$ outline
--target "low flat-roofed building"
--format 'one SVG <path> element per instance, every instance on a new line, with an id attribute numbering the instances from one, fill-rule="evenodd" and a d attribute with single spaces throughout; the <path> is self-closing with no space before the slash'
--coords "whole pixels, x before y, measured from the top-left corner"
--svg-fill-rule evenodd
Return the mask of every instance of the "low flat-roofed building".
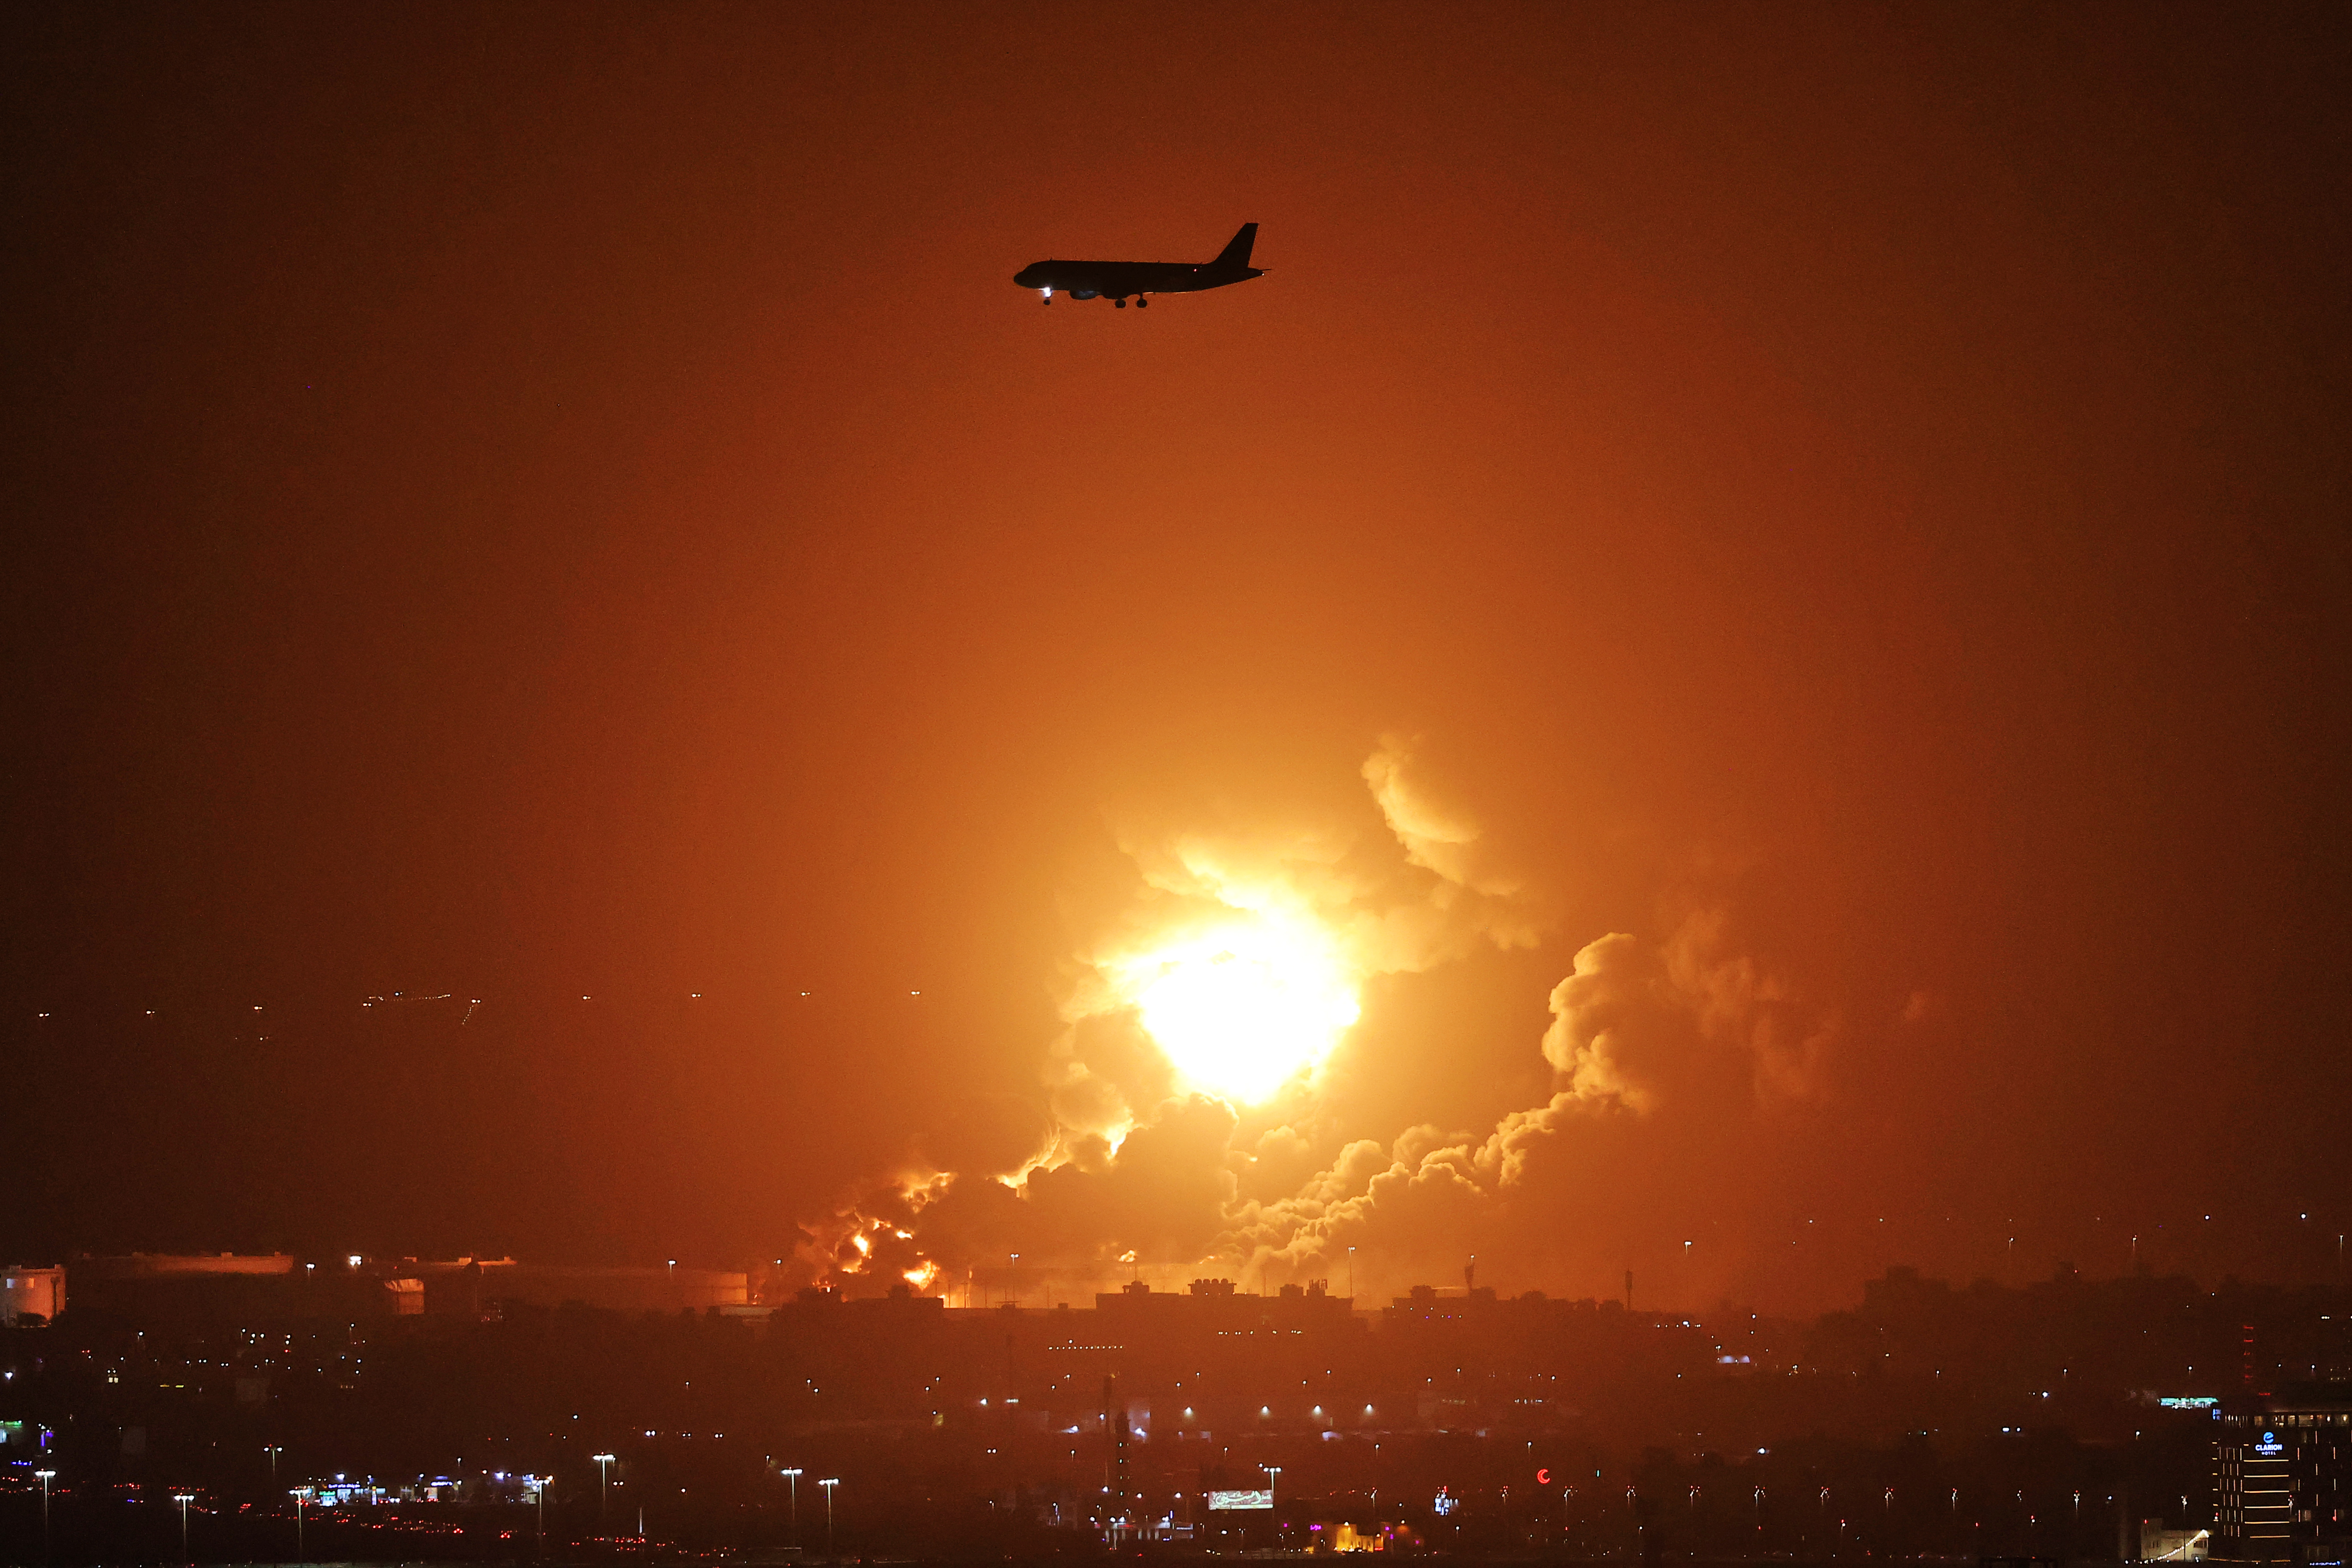
<path id="1" fill-rule="evenodd" d="M 523 1263 L 485 1271 L 480 1291 L 486 1298 L 555 1308 L 574 1301 L 587 1307 L 632 1311 L 698 1310 L 749 1306 L 749 1276 L 746 1272 L 680 1267 L 570 1267 Z"/>
<path id="2" fill-rule="evenodd" d="M 292 1274 L 296 1260 L 289 1254 L 243 1255 L 229 1253 L 207 1254 L 133 1254 L 83 1258 L 79 1265 L 92 1279 L 106 1280 L 136 1280 L 235 1276 L 284 1277 Z"/>
<path id="3" fill-rule="evenodd" d="M 2211 1535 L 2210 1530 L 2177 1530 L 2168 1528 L 2157 1521 L 2145 1521 L 2141 1523 L 2138 1561 L 2145 1563 L 2205 1562 L 2210 1556 Z"/>
<path id="4" fill-rule="evenodd" d="M 29 1267 L 10 1264 L 0 1274 L 0 1324 L 16 1326 L 27 1318 L 51 1322 L 64 1310 L 67 1297 L 65 1267 Z"/>

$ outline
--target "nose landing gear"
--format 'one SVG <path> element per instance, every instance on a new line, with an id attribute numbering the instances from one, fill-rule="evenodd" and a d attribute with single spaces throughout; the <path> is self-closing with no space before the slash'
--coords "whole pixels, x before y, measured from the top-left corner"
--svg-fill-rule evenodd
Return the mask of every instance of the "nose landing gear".
<path id="1" fill-rule="evenodd" d="M 1114 300 L 1114 308 L 1122 309 L 1127 308 L 1128 302 L 1127 299 L 1122 296 Z"/>
<path id="2" fill-rule="evenodd" d="M 1148 299 L 1139 295 L 1136 300 L 1135 304 L 1138 309 L 1145 308 L 1149 302 Z"/>

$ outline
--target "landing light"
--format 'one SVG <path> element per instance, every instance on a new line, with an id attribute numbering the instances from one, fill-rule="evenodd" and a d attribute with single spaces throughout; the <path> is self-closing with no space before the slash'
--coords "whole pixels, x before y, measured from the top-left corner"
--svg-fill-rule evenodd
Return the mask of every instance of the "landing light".
<path id="1" fill-rule="evenodd" d="M 1053 293 L 1051 286 L 1041 289 L 1041 296 L 1044 302 L 1050 303 Z"/>

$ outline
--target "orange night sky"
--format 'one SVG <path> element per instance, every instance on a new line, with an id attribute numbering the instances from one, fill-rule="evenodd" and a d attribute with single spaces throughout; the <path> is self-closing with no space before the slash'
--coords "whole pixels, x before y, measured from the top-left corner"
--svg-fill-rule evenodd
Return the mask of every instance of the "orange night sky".
<path id="1" fill-rule="evenodd" d="M 37 7 L 7 22 L 7 951 L 0 973 L 11 1173 L 0 1250 L 310 1247 L 703 1262 L 967 1279 L 1013 1250 L 1073 1279 L 1210 1268 L 1269 1285 L 1356 1266 L 1366 1295 L 1458 1277 L 1561 1292 L 1822 1307 L 1889 1261 L 2009 1278 L 2125 1269 L 2131 1235 L 2162 1265 L 2299 1278 L 2332 1267 L 2352 1187 L 2347 977 L 2347 27 L 2325 6 Z M 1012 273 L 1044 256 L 1203 261 L 1248 219 L 1265 279 L 1132 310 L 1016 290 Z"/>

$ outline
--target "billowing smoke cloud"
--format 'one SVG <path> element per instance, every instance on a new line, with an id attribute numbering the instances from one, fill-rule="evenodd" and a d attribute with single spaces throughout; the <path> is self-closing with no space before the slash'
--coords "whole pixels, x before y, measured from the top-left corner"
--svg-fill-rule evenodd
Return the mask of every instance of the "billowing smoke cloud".
<path id="1" fill-rule="evenodd" d="M 1640 1124 L 1669 1120 L 1722 1136 L 1813 1097 L 1836 1020 L 1804 1003 L 1748 955 L 1727 950 L 1726 913 L 1711 908 L 1688 914 L 1662 945 L 1614 932 L 1585 944 L 1549 1000 L 1553 1019 L 1540 1044 L 1556 1086 L 1547 1103 L 1505 1114 L 1483 1137 L 1412 1127 L 1388 1145 L 1360 1139 L 1291 1198 L 1253 1206 L 1223 1241 L 1231 1251 L 1246 1250 L 1257 1271 L 1329 1276 L 1353 1247 L 1412 1260 L 1420 1276 L 1444 1279 L 1461 1254 L 1478 1250 L 1481 1237 L 1525 1251 L 1525 1233 L 1542 1210 L 1558 1214 L 1561 1194 L 1530 1194 L 1548 1180 L 1584 1196 L 1582 1235 L 1556 1238 L 1572 1252 L 1580 1240 L 1622 1247 L 1607 1210 L 1630 1206 L 1622 1181 L 1650 1163 L 1626 1157 L 1627 1134 Z M 1654 1148 L 1674 1146 L 1651 1125 L 1636 1135 Z"/>
<path id="2" fill-rule="evenodd" d="M 1540 1045 L 1570 1100 L 1584 1107 L 1616 1105 L 1638 1111 L 1654 1110 L 1664 1100 L 1704 1098 L 1745 1079 L 1755 1100 L 1768 1106 L 1811 1094 L 1836 1026 L 1748 955 L 1727 949 L 1727 912 L 1717 906 L 1688 914 L 1662 949 L 1650 950 L 1630 934 L 1613 933 L 1589 943 L 1576 956 L 1573 970 L 1550 994 L 1553 1020 Z"/>
<path id="3" fill-rule="evenodd" d="M 1357 1254 L 1385 1279 L 1450 1277 L 1479 1246 L 1513 1247 L 1533 1271 L 1566 1279 L 1625 1252 L 1623 1180 L 1671 1187 L 1677 1127 L 1719 1139 L 1801 1108 L 1817 1097 L 1838 1023 L 1744 948 L 1726 904 L 1700 902 L 1680 910 L 1662 941 L 1616 931 L 1585 942 L 1549 996 L 1550 1026 L 1525 1042 L 1526 1068 L 1551 1083 L 1540 1103 L 1493 1110 L 1485 1127 L 1361 1125 L 1374 1112 L 1334 1091 L 1347 1074 L 1371 1070 L 1343 1046 L 1257 1105 L 1238 1105 L 1188 1083 L 1144 1026 L 1131 978 L 1137 959 L 1244 917 L 1309 931 L 1352 988 L 1396 987 L 1475 955 L 1538 947 L 1549 922 L 1529 878 L 1407 741 L 1387 739 L 1362 768 L 1381 824 L 1315 823 L 1272 831 L 1128 831 L 1119 845 L 1135 868 L 1133 897 L 1077 953 L 1039 1098 L 1011 1093 L 976 1102 L 961 1123 L 925 1140 L 908 1170 L 845 1196 L 838 1214 L 806 1226 L 805 1272 L 853 1287 L 863 1278 L 971 1295 L 1052 1278 L 1076 1291 L 1141 1270 L 1226 1273 L 1260 1287 L 1302 1278 L 1339 1278 Z M 1442 1056 L 1454 1047 L 1440 1026 L 1411 1048 Z M 1527 1259 L 1529 1235 L 1541 1236 L 1544 1258 Z"/>
<path id="4" fill-rule="evenodd" d="M 1366 762 L 1361 771 L 1387 825 L 1402 847 L 1409 863 L 1436 873 L 1444 888 L 1465 889 L 1495 900 L 1486 908 L 1487 933 L 1502 942 L 1532 945 L 1542 934 L 1536 921 L 1504 923 L 1498 917 L 1526 897 L 1526 879 L 1500 862 L 1494 843 L 1474 816 L 1438 797 L 1438 786 L 1410 744 L 1390 736 Z M 1451 900 L 1440 895 L 1441 905 Z"/>

